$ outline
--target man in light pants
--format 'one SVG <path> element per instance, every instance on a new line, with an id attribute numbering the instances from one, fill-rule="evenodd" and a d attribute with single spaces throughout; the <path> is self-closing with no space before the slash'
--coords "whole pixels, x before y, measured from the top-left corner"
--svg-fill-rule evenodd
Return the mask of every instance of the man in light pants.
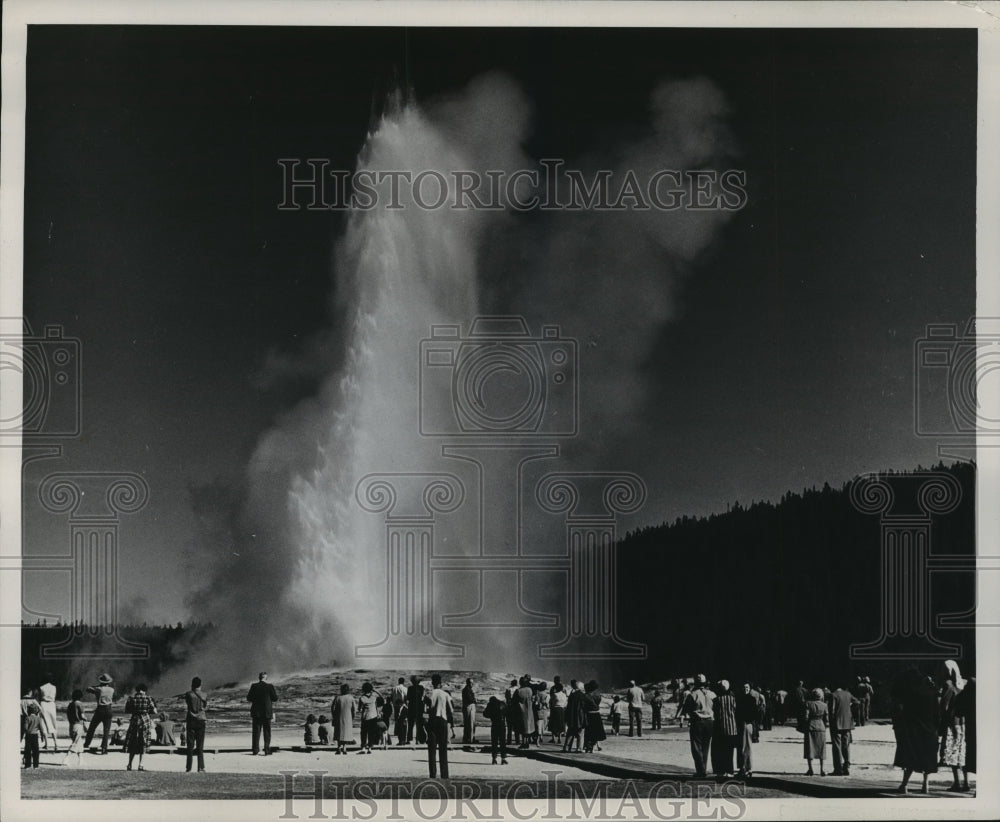
<path id="1" fill-rule="evenodd" d="M 850 746 L 852 739 L 852 730 L 854 726 L 852 711 L 852 706 L 859 702 L 846 687 L 839 687 L 832 696 L 832 708 L 830 712 L 830 730 L 833 752 L 834 775 L 849 775 L 850 761 Z"/>
<path id="2" fill-rule="evenodd" d="M 637 737 L 642 737 L 642 708 L 644 700 L 644 693 L 642 689 L 636 685 L 636 681 L 632 680 L 626 694 L 628 705 L 629 727 L 629 736 L 632 737 L 634 732 Z"/>

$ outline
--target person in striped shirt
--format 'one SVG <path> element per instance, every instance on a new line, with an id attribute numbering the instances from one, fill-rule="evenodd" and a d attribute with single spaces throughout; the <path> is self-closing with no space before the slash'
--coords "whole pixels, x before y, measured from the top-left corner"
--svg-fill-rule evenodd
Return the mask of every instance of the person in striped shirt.
<path id="1" fill-rule="evenodd" d="M 713 703 L 714 724 L 713 741 L 713 770 L 718 778 L 732 778 L 735 774 L 733 759 L 737 748 L 738 734 L 736 715 L 736 699 L 730 688 L 729 680 L 720 680 L 717 685 L 717 695 Z"/>

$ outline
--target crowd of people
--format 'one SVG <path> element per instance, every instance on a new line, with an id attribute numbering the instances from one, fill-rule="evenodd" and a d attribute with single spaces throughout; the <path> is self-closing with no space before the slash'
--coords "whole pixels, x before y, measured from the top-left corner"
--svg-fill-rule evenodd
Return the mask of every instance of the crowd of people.
<path id="1" fill-rule="evenodd" d="M 807 688 L 802 680 L 791 690 L 761 688 L 748 680 L 733 688 L 725 678 L 711 684 L 704 674 L 672 681 L 663 694 L 656 688 L 649 695 L 632 680 L 623 694 L 613 695 L 606 715 L 598 682 L 572 679 L 565 686 L 558 675 L 551 683 L 524 675 L 487 699 L 481 715 L 490 728 L 489 747 L 493 764 L 507 765 L 508 750 L 541 746 L 544 740 L 568 753 L 600 751 L 610 725 L 610 735 L 627 734 L 642 738 L 644 707 L 649 702 L 652 730 L 662 729 L 666 703 L 676 703 L 673 721 L 687 727 L 696 777 L 749 780 L 753 775 L 753 745 L 774 726 L 792 722 L 802 734 L 807 776 L 826 775 L 826 742 L 829 733 L 834 775 L 850 776 L 852 731 L 870 720 L 874 688 L 868 675 L 832 690 L 823 686 Z M 305 747 L 329 746 L 340 756 L 355 744 L 362 755 L 390 746 L 427 746 L 429 775 L 448 778 L 448 744 L 456 737 L 453 698 L 436 673 L 426 686 L 415 673 L 384 694 L 365 681 L 356 695 L 348 683 L 341 684 L 327 715 L 307 714 L 302 727 Z M 902 792 L 906 792 L 912 773 L 922 773 L 925 793 L 929 774 L 944 766 L 953 769 L 952 791 L 969 790 L 968 773 L 976 770 L 975 679 L 963 680 L 956 663 L 947 661 L 933 678 L 913 669 L 900 673 L 891 690 L 892 720 L 896 741 L 894 765 L 903 769 Z M 175 738 L 173 720 L 158 707 L 142 683 L 125 699 L 126 728 L 111 714 L 116 697 L 113 679 L 105 673 L 87 690 L 97 701 L 88 725 L 82 690 L 75 689 L 65 710 L 71 737 L 63 764 L 76 764 L 101 728 L 100 754 L 107 754 L 109 743 L 128 752 L 127 770 L 144 770 L 143 757 L 153 743 L 186 747 L 186 771 L 205 772 L 204 743 L 209 702 L 196 676 L 184 696 L 185 718 Z M 56 686 L 49 681 L 25 694 L 21 702 L 21 735 L 24 742 L 24 768 L 37 768 L 41 746 L 59 751 L 56 727 Z M 272 754 L 272 724 L 279 693 L 263 671 L 245 696 L 250 706 L 252 755 Z M 470 678 L 460 693 L 463 747 L 479 746 L 476 730 L 481 701 Z"/>

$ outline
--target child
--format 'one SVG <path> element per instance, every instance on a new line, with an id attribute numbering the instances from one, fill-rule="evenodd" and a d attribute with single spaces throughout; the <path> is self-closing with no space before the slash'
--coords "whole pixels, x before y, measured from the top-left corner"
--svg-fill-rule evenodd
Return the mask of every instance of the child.
<path id="1" fill-rule="evenodd" d="M 619 735 L 622 716 L 624 714 L 626 703 L 622 702 L 620 696 L 616 695 L 614 698 L 610 714 L 613 735 Z"/>
<path id="2" fill-rule="evenodd" d="M 112 729 L 111 744 L 123 746 L 124 751 L 125 739 L 125 735 L 120 718 L 115 718 L 114 725 Z"/>
<path id="3" fill-rule="evenodd" d="M 306 719 L 304 730 L 304 743 L 307 745 L 314 745 L 319 743 L 319 725 L 317 718 L 314 714 L 309 714 Z"/>
<path id="4" fill-rule="evenodd" d="M 33 691 L 29 689 L 24 695 L 20 701 L 20 716 L 21 738 L 24 739 L 24 732 L 27 718 L 30 712 L 30 707 L 33 705 L 38 708 L 40 714 L 40 705 Z"/>
<path id="5" fill-rule="evenodd" d="M 175 742 L 173 734 L 174 723 L 165 712 L 160 712 L 155 728 L 156 730 L 156 744 L 174 746 Z"/>
<path id="6" fill-rule="evenodd" d="M 391 743 L 391 737 L 390 728 L 392 728 L 393 704 L 387 699 L 383 701 L 381 709 L 380 727 L 382 731 L 382 749 L 386 750 Z"/>
<path id="7" fill-rule="evenodd" d="M 39 765 L 39 738 L 42 727 L 40 706 L 36 703 L 28 706 L 28 713 L 26 717 L 24 731 L 24 769 L 30 768 L 37 769 Z"/>
<path id="8" fill-rule="evenodd" d="M 500 752 L 502 764 L 507 766 L 507 707 L 505 702 L 492 695 L 484 711 L 483 716 L 491 721 L 491 744 L 492 764 L 497 765 L 497 753 Z"/>
<path id="9" fill-rule="evenodd" d="M 329 744 L 330 738 L 328 720 L 325 715 L 321 715 L 318 721 L 319 725 L 318 730 L 319 744 L 325 745 Z"/>
<path id="10" fill-rule="evenodd" d="M 85 726 L 86 718 L 82 705 L 83 691 L 77 688 L 72 695 L 72 699 L 66 709 L 67 718 L 70 728 L 71 744 L 67 751 L 62 764 L 68 765 L 70 758 L 75 756 L 75 765 L 80 766 L 86 730 Z"/>

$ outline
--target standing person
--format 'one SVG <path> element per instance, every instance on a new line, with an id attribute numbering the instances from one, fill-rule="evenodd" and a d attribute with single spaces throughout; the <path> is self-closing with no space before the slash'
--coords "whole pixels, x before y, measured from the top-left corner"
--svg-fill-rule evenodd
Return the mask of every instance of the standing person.
<path id="1" fill-rule="evenodd" d="M 353 742 L 354 733 L 353 726 L 356 710 L 356 704 L 353 696 L 350 692 L 350 686 L 344 682 L 340 687 L 340 693 L 332 703 L 331 710 L 337 744 L 336 754 L 347 754 L 346 748 L 348 741 Z"/>
<path id="2" fill-rule="evenodd" d="M 937 771 L 937 758 L 938 698 L 933 681 L 928 677 L 924 677 L 914 667 L 900 675 L 893 693 L 895 708 L 893 714 L 893 728 L 896 740 L 896 748 L 893 765 L 903 769 L 903 779 L 897 790 L 902 793 L 907 793 L 909 780 L 915 770 L 923 775 L 922 793 L 928 793 L 928 775 Z"/>
<path id="3" fill-rule="evenodd" d="M 508 746 L 514 743 L 520 744 L 519 718 L 515 711 L 514 697 L 519 687 L 518 679 L 511 679 L 510 683 L 505 692 L 505 701 L 507 708 L 508 722 L 507 726 L 508 730 L 508 737 L 507 742 Z"/>
<path id="4" fill-rule="evenodd" d="M 706 778 L 714 728 L 714 707 L 715 693 L 707 687 L 707 677 L 703 674 L 698 674 L 695 678 L 694 687 L 685 694 L 684 701 L 679 711 L 682 717 L 686 716 L 689 721 L 689 731 L 690 745 L 697 778 Z"/>
<path id="5" fill-rule="evenodd" d="M 586 716 L 584 735 L 584 751 L 588 753 L 601 750 L 600 742 L 606 740 L 606 734 L 602 717 L 600 713 L 601 697 L 599 690 L 599 685 L 595 680 L 591 680 L 584 686 L 583 706 Z"/>
<path id="6" fill-rule="evenodd" d="M 791 715 L 800 723 L 806 704 L 809 700 L 809 694 L 804 686 L 804 682 L 800 680 L 788 696 L 788 708 Z"/>
<path id="7" fill-rule="evenodd" d="M 729 680 L 719 680 L 717 687 L 717 694 L 713 703 L 713 733 L 712 750 L 713 770 L 718 778 L 732 778 L 735 774 L 733 759 L 738 746 L 738 731 L 736 715 L 736 699 L 730 688 Z"/>
<path id="8" fill-rule="evenodd" d="M 959 781 L 959 770 L 964 771 L 965 790 L 968 790 L 966 729 L 963 716 L 956 711 L 959 704 L 958 673 L 949 669 L 943 690 L 940 705 L 941 763 L 953 770 L 953 784 L 949 787 L 948 791 L 959 791 L 963 789 Z"/>
<path id="9" fill-rule="evenodd" d="M 24 729 L 24 748 L 23 757 L 25 769 L 32 768 L 36 770 L 39 766 L 39 738 L 42 731 L 42 724 L 39 707 L 37 702 L 28 706 Z"/>
<path id="10" fill-rule="evenodd" d="M 871 711 L 871 706 L 874 695 L 874 689 L 872 685 L 870 676 L 865 675 L 862 687 L 863 690 L 861 698 L 860 715 L 863 724 L 867 724 L 870 719 Z"/>
<path id="11" fill-rule="evenodd" d="M 664 701 L 658 689 L 654 689 L 652 698 L 650 703 L 652 712 L 651 725 L 651 729 L 658 730 L 662 728 L 662 709 Z"/>
<path id="12" fill-rule="evenodd" d="M 676 709 L 674 718 L 678 723 L 678 728 L 683 728 L 686 715 L 684 711 L 684 706 L 686 702 L 689 691 L 686 679 L 682 679 L 675 690 Z"/>
<path id="13" fill-rule="evenodd" d="M 965 760 L 963 770 L 964 776 L 962 790 L 969 791 L 968 772 L 977 773 L 976 704 L 975 677 L 970 677 L 966 682 L 965 686 L 959 693 L 955 701 L 955 716 L 963 720 L 965 739 Z M 955 777 L 957 785 L 957 771 Z"/>
<path id="14" fill-rule="evenodd" d="M 823 689 L 818 687 L 812 691 L 812 699 L 806 700 L 802 715 L 802 726 L 804 730 L 804 756 L 807 760 L 807 770 L 806 775 L 814 775 L 812 760 L 818 758 L 820 767 L 820 775 L 825 776 L 824 764 L 825 759 L 826 728 L 829 723 L 829 711 Z"/>
<path id="15" fill-rule="evenodd" d="M 521 741 L 519 749 L 527 749 L 536 731 L 534 708 L 534 692 L 530 685 L 530 679 L 526 676 L 521 676 L 519 687 L 512 698 L 513 710 L 517 717 L 517 731 L 519 731 Z"/>
<path id="16" fill-rule="evenodd" d="M 394 732 L 397 739 L 397 746 L 405 746 L 407 742 L 408 714 L 408 708 L 405 701 L 400 709 L 399 714 L 395 722 Z"/>
<path id="17" fill-rule="evenodd" d="M 550 692 L 550 712 L 548 726 L 550 737 L 550 742 L 556 744 L 561 743 L 563 735 L 566 731 L 566 714 L 569 698 L 561 682 L 557 682 Z"/>
<path id="18" fill-rule="evenodd" d="M 52 738 L 53 752 L 58 753 L 57 716 L 55 703 L 57 692 L 57 686 L 51 681 L 55 678 L 52 673 L 48 673 L 46 682 L 39 687 L 42 729 L 43 737 L 42 742 L 44 747 L 48 749 L 48 739 Z"/>
<path id="19" fill-rule="evenodd" d="M 21 738 L 23 740 L 27 719 L 31 712 L 30 708 L 34 706 L 38 708 L 40 714 L 40 705 L 38 701 L 35 697 L 35 693 L 33 689 L 29 689 L 24 694 L 20 702 L 20 716 Z"/>
<path id="20" fill-rule="evenodd" d="M 393 689 L 391 696 L 392 708 L 393 712 L 392 717 L 394 723 L 398 724 L 400 713 L 406 702 L 407 696 L 407 688 L 404 677 L 399 677 L 396 685 Z M 397 735 L 397 744 L 405 744 L 405 731 L 401 738 Z"/>
<path id="21" fill-rule="evenodd" d="M 81 763 L 81 757 L 86 729 L 85 728 L 86 716 L 82 705 L 83 691 L 79 689 L 75 689 L 72 694 L 72 698 L 66 709 L 66 713 L 69 726 L 71 743 L 62 762 L 64 766 L 68 765 L 71 757 L 75 756 L 75 763 L 78 767 Z"/>
<path id="22" fill-rule="evenodd" d="M 496 766 L 499 752 L 503 766 L 507 764 L 507 704 L 496 696 L 491 696 L 483 715 L 491 724 L 491 748 L 492 764 Z"/>
<path id="23" fill-rule="evenodd" d="M 855 715 L 860 716 L 861 701 L 845 687 L 840 687 L 832 694 L 832 709 L 830 713 L 830 729 L 833 754 L 834 775 L 842 775 L 846 776 L 850 774 L 850 748 L 854 723 L 853 719 Z"/>
<path id="24" fill-rule="evenodd" d="M 435 754 L 440 761 L 440 771 L 442 779 L 448 779 L 449 775 L 447 754 L 449 725 L 453 722 L 453 710 L 450 696 L 441 687 L 441 675 L 436 673 L 431 678 L 432 689 L 427 699 L 427 711 L 428 719 L 426 732 L 428 755 L 429 775 L 432 779 L 437 777 L 437 764 L 435 760 Z"/>
<path id="25" fill-rule="evenodd" d="M 771 731 L 774 719 L 774 696 L 770 688 L 764 688 L 761 692 L 764 702 L 764 708 L 761 720 L 760 730 Z"/>
<path id="26" fill-rule="evenodd" d="M 753 722 L 752 733 L 752 743 L 759 743 L 759 732 L 764 724 L 764 719 L 766 711 L 766 700 L 760 688 L 750 682 L 750 694 L 756 703 L 756 715 Z"/>
<path id="27" fill-rule="evenodd" d="M 185 719 L 186 761 L 186 773 L 191 771 L 194 757 L 197 756 L 197 769 L 199 773 L 205 772 L 204 743 L 207 724 L 207 699 L 201 689 L 202 682 L 201 678 L 196 676 L 191 680 L 191 688 L 185 695 L 186 714 Z"/>
<path id="28" fill-rule="evenodd" d="M 780 725 L 784 725 L 787 721 L 788 715 L 788 692 L 783 689 L 778 689 L 774 692 L 775 710 L 775 722 Z"/>
<path id="29" fill-rule="evenodd" d="M 642 709 L 644 701 L 644 693 L 641 687 L 637 686 L 635 680 L 630 680 L 629 688 L 626 693 L 626 700 L 628 704 L 629 734 L 630 738 L 634 735 L 638 737 L 642 737 Z"/>
<path id="30" fill-rule="evenodd" d="M 543 733 L 548 729 L 548 693 L 543 683 L 541 687 L 534 686 L 533 706 L 536 728 L 536 732 L 535 741 L 536 745 L 540 744 Z"/>
<path id="31" fill-rule="evenodd" d="M 612 735 L 620 735 L 621 721 L 622 715 L 625 709 L 625 703 L 622 702 L 620 696 L 615 695 L 609 710 L 609 718 L 611 723 Z"/>
<path id="32" fill-rule="evenodd" d="M 360 724 L 360 737 L 361 737 L 359 754 L 371 754 L 372 745 L 377 744 L 380 737 L 380 730 L 377 725 L 380 719 L 378 699 L 370 682 L 365 682 L 362 686 L 362 694 L 358 701 L 358 709 Z"/>
<path id="33" fill-rule="evenodd" d="M 133 695 L 127 699 L 125 710 L 131 715 L 125 738 L 125 745 L 129 758 L 126 770 L 131 771 L 134 758 L 138 754 L 139 761 L 138 770 L 143 771 L 143 757 L 146 750 L 150 747 L 153 727 L 152 717 L 157 711 L 155 703 L 152 698 L 147 695 L 145 684 L 137 684 Z"/>
<path id="34" fill-rule="evenodd" d="M 863 726 L 868 724 L 868 719 L 871 715 L 872 701 L 872 697 L 875 693 L 875 689 L 872 688 L 871 677 L 867 676 L 858 676 L 858 725 Z"/>
<path id="35" fill-rule="evenodd" d="M 407 742 L 412 746 L 416 744 L 423 744 L 426 740 L 424 722 L 424 688 L 419 682 L 418 676 L 414 674 L 410 678 L 411 683 L 407 690 L 406 704 L 407 710 Z"/>
<path id="36" fill-rule="evenodd" d="M 736 696 L 735 715 L 737 730 L 737 743 L 736 752 L 737 758 L 738 776 L 744 779 L 752 778 L 752 746 L 754 742 L 753 727 L 757 711 L 757 705 L 750 683 L 744 683 L 740 694 Z"/>
<path id="37" fill-rule="evenodd" d="M 258 676 L 258 682 L 253 684 L 248 691 L 246 701 L 251 703 L 252 735 L 252 755 L 258 755 L 260 751 L 259 744 L 262 731 L 264 740 L 264 755 L 271 755 L 271 723 L 273 719 L 273 704 L 279 700 L 274 686 L 267 682 L 267 671 L 261 671 Z"/>
<path id="38" fill-rule="evenodd" d="M 463 720 L 463 745 L 471 745 L 475 744 L 475 728 L 477 703 L 471 679 L 467 679 L 461 694 L 462 698 Z"/>
<path id="39" fill-rule="evenodd" d="M 584 692 L 582 683 L 574 679 L 571 682 L 571 691 L 568 696 L 566 713 L 567 719 L 567 728 L 563 751 L 572 752 L 575 746 L 577 752 L 582 751 L 582 737 L 586 724 L 586 714 L 583 702 Z"/>
<path id="40" fill-rule="evenodd" d="M 88 692 L 95 694 L 97 698 L 97 706 L 94 711 L 85 739 L 84 747 L 89 748 L 91 744 L 97 725 L 102 724 L 103 732 L 101 747 L 101 754 L 106 756 L 107 752 L 112 719 L 112 707 L 115 696 L 113 685 L 113 679 L 106 673 L 102 673 L 98 680 L 98 685 L 88 687 Z"/>

